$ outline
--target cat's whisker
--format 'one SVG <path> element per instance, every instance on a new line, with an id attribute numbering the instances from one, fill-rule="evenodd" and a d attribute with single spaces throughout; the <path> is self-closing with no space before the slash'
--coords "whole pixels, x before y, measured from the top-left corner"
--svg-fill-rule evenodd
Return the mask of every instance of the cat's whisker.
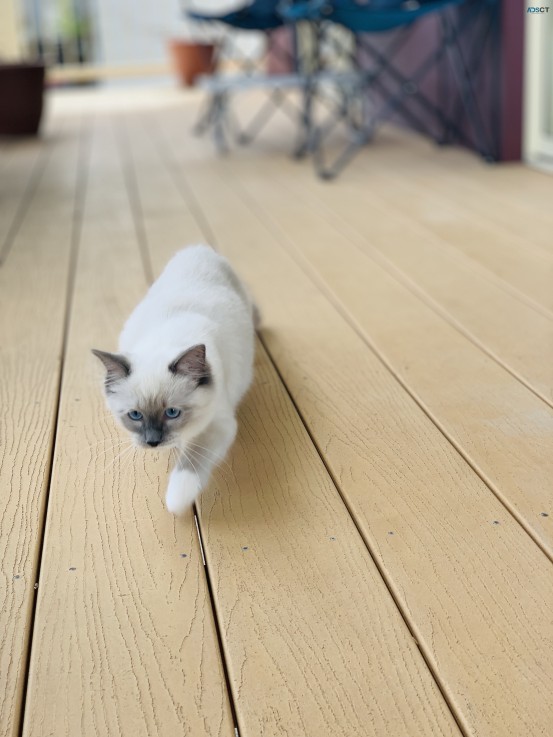
<path id="1" fill-rule="evenodd" d="M 202 451 L 206 451 L 208 453 L 213 457 L 216 462 L 220 462 L 224 461 L 225 456 L 216 453 L 211 449 L 207 447 L 201 445 L 192 441 L 188 441 L 186 446 L 191 446 L 198 449 Z"/>
<path id="2" fill-rule="evenodd" d="M 192 455 L 192 457 L 196 459 L 199 465 L 203 468 L 202 463 L 202 461 L 207 461 L 208 465 L 212 465 L 210 459 L 206 458 L 206 457 L 201 455 L 191 448 L 187 448 L 187 453 Z"/>
<path id="3" fill-rule="evenodd" d="M 224 456 L 219 456 L 215 454 L 211 457 L 202 454 L 197 448 L 201 448 L 202 446 L 195 447 L 188 447 L 189 452 L 194 453 L 198 457 L 203 458 L 208 463 L 210 467 L 217 467 L 220 471 L 234 475 L 234 471 L 230 463 L 224 459 Z M 206 449 L 202 448 L 204 450 L 210 450 Z"/>
<path id="4" fill-rule="evenodd" d="M 210 470 L 216 466 L 222 473 L 232 472 L 232 468 L 228 463 L 224 462 L 222 464 L 214 461 L 213 459 L 208 456 L 202 455 L 198 450 L 194 448 L 188 447 L 188 452 L 192 453 L 199 464 L 204 470 Z M 207 464 L 202 467 L 201 459 Z"/>
<path id="5" fill-rule="evenodd" d="M 93 443 L 90 443 L 86 445 L 89 447 L 94 447 L 100 444 L 104 444 L 108 442 L 117 442 L 120 440 L 114 441 L 115 440 L 111 437 L 107 437 L 99 440 Z M 124 439 L 119 439 L 122 440 Z"/>
<path id="6" fill-rule="evenodd" d="M 126 447 L 116 456 L 114 458 L 108 465 L 104 467 L 104 472 L 108 470 L 118 461 L 120 461 L 128 455 L 130 451 L 135 449 L 134 443 L 130 442 L 130 444 Z"/>
<path id="7" fill-rule="evenodd" d="M 132 450 L 133 452 L 127 454 L 123 463 L 120 468 L 120 475 L 126 474 L 129 469 L 133 466 L 136 456 L 136 452 L 137 448 L 133 446 Z"/>
<path id="8" fill-rule="evenodd" d="M 123 460 L 120 466 L 119 471 L 119 477 L 125 477 L 130 470 L 134 467 L 136 457 L 135 453 L 136 449 L 135 447 L 132 452 L 128 453 Z"/>
<path id="9" fill-rule="evenodd" d="M 207 455 L 213 459 L 212 462 L 217 463 L 225 463 L 229 465 L 225 460 L 226 452 L 223 454 L 219 454 L 214 451 L 210 448 L 199 444 L 192 441 L 188 441 L 187 445 L 201 452 L 205 452 Z"/>
<path id="10" fill-rule="evenodd" d="M 195 466 L 190 457 L 189 457 L 184 449 L 181 449 L 181 450 L 187 461 L 192 467 L 193 470 L 198 480 L 198 481 L 200 488 L 202 487 L 202 483 L 201 478 Z"/>
<path id="11" fill-rule="evenodd" d="M 98 453 L 96 457 L 99 458 L 113 450 L 117 448 L 123 450 L 127 449 L 128 447 L 132 445 L 132 441 L 124 441 L 115 446 L 115 445 L 108 448 Z"/>
<path id="12" fill-rule="evenodd" d="M 129 445 L 119 449 L 119 454 L 115 456 L 114 457 L 111 462 L 111 463 L 104 467 L 107 469 L 111 467 L 117 460 L 118 458 L 122 458 L 124 453 L 128 451 L 131 446 Z M 101 459 L 104 454 L 100 454 L 95 458 L 100 459 Z"/>
<path id="13" fill-rule="evenodd" d="M 79 454 L 84 452 L 88 450 L 93 452 L 100 444 L 112 443 L 106 450 L 100 452 L 107 452 L 111 449 L 121 445 L 124 443 L 128 443 L 129 441 L 125 439 L 115 440 L 114 442 L 112 438 L 105 438 L 103 439 L 91 444 L 87 444 L 86 447 L 81 448 L 78 452 Z"/>
<path id="14" fill-rule="evenodd" d="M 192 464 L 192 457 L 197 464 L 200 470 L 209 473 L 212 467 L 211 463 L 207 464 L 203 464 L 201 460 L 205 460 L 200 457 L 192 456 L 193 457 L 187 456 L 187 459 L 190 464 Z M 189 448 L 188 450 L 189 453 L 192 452 Z"/>

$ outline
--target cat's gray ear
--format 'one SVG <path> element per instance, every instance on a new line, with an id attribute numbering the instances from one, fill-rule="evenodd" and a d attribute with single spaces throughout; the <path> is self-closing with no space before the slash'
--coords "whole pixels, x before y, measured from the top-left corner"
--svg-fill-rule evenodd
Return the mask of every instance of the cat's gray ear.
<path id="1" fill-rule="evenodd" d="M 195 378 L 199 384 L 208 384 L 211 380 L 211 371 L 206 359 L 206 348 L 204 344 L 199 344 L 187 350 L 181 354 L 169 365 L 169 369 L 172 373 Z"/>
<path id="2" fill-rule="evenodd" d="M 106 378 L 106 385 L 120 379 L 126 378 L 130 374 L 131 368 L 127 359 L 123 356 L 119 354 L 114 354 L 96 349 L 92 349 L 93 354 L 100 359 L 107 371 Z"/>

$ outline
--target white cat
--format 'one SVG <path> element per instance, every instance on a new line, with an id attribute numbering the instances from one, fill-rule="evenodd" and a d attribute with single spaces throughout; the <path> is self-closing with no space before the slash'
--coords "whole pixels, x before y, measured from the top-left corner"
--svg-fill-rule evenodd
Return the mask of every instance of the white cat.
<path id="1" fill-rule="evenodd" d="M 130 432 L 140 447 L 172 447 L 177 449 L 178 460 L 170 476 L 166 496 L 167 509 L 175 515 L 183 514 L 206 485 L 213 467 L 223 460 L 235 438 L 237 427 L 234 411 L 251 383 L 253 373 L 255 308 L 247 292 L 226 259 L 207 246 L 190 246 L 177 253 L 128 319 L 120 336 L 118 354 L 92 350 L 106 368 L 105 390 L 108 405 L 117 420 Z"/>

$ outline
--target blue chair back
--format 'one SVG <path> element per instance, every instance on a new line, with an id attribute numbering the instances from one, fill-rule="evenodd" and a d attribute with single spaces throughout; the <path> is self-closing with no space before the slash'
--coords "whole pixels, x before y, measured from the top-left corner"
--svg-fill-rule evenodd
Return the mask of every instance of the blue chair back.
<path id="1" fill-rule="evenodd" d="M 340 24 L 354 32 L 374 32 L 387 30 L 413 22 L 424 15 L 441 10 L 447 6 L 462 5 L 467 0 L 304 0 L 293 0 L 281 3 L 280 10 L 283 16 L 290 21 L 298 21 L 303 19 L 314 20 L 327 20 Z"/>
<path id="2" fill-rule="evenodd" d="M 281 14 L 276 11 L 279 5 L 279 0 L 252 0 L 252 2 L 246 4 L 241 8 L 222 15 L 209 15 L 193 11 L 189 11 L 187 14 L 192 20 L 221 22 L 236 28 L 247 30 L 270 30 L 282 26 L 285 22 Z"/>

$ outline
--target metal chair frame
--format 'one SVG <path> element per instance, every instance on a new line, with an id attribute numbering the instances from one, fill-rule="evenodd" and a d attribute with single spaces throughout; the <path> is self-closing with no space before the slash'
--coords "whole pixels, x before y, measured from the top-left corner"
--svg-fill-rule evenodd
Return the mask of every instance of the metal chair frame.
<path id="1" fill-rule="evenodd" d="M 310 16 L 289 25 L 295 35 L 295 54 L 274 45 L 272 50 L 282 54 L 287 62 L 294 60 L 295 72 L 279 75 L 258 74 L 260 60 L 245 57 L 241 74 L 221 74 L 200 79 L 200 85 L 209 95 L 206 106 L 195 126 L 195 133 L 200 134 L 212 129 L 218 152 L 228 152 L 230 139 L 244 146 L 255 139 L 279 109 L 300 126 L 300 139 L 295 151 L 296 158 L 312 155 L 317 174 L 324 179 L 331 179 L 338 175 L 364 145 L 371 140 L 378 126 L 395 114 L 400 114 L 411 126 L 427 135 L 431 132 L 421 113 L 425 113 L 441 132 L 435 139 L 441 144 L 457 141 L 464 144 L 474 144 L 479 153 L 490 162 L 497 159 L 499 145 L 488 133 L 478 104 L 474 83 L 481 49 L 490 44 L 497 65 L 499 61 L 498 4 L 492 1 L 467 0 L 463 5 L 467 10 L 458 22 L 454 22 L 447 6 L 431 11 L 439 18 L 442 42 L 408 75 L 398 70 L 393 61 L 409 38 L 419 19 L 397 25 L 396 31 L 385 49 L 379 51 L 371 41 L 372 33 L 361 33 L 322 15 L 318 10 L 332 11 L 332 4 L 324 5 L 317 1 L 310 4 Z M 447 58 L 459 95 L 452 110 L 448 110 L 446 95 L 442 92 L 440 104 L 433 102 L 420 88 L 429 72 Z M 266 101 L 245 125 L 239 123 L 232 110 L 231 99 L 233 93 L 258 87 L 269 92 Z M 336 71 L 326 66 L 321 50 L 330 37 L 329 29 L 337 26 L 346 29 L 354 40 L 349 49 L 331 40 L 334 54 L 347 58 L 351 71 Z M 326 144 L 332 132 L 341 124 L 345 124 L 350 139 L 331 161 L 327 161 Z M 465 55 L 461 46 L 461 40 L 481 16 L 485 8 L 490 15 Z M 307 58 L 298 44 L 298 28 L 309 30 L 313 54 Z M 380 102 L 376 110 L 368 114 L 369 95 L 374 92 L 380 94 Z M 299 90 L 302 95 L 301 109 L 290 102 L 288 95 L 289 90 Z M 499 102 L 496 96 L 492 109 L 493 131 L 498 130 Z M 470 125 L 473 142 L 458 122 L 464 110 Z M 317 120 L 316 110 L 322 102 L 327 108 L 323 123 Z M 362 53 L 373 61 L 372 69 L 362 68 Z M 228 53 L 223 43 L 219 52 L 219 59 Z M 232 44 L 232 34 L 225 34 L 225 43 Z"/>
<path id="2" fill-rule="evenodd" d="M 304 80 L 297 74 L 273 75 L 260 71 L 267 58 L 267 52 L 260 59 L 244 54 L 240 56 L 240 72 L 215 74 L 198 78 L 198 86 L 206 91 L 208 98 L 193 129 L 198 136 L 212 130 L 216 147 L 219 153 L 227 153 L 230 140 L 241 145 L 249 144 L 258 136 L 274 114 L 278 111 L 284 112 L 295 122 L 301 117 L 302 111 L 290 102 L 286 94 L 287 90 L 301 88 Z M 232 110 L 231 97 L 236 92 L 248 90 L 255 87 L 266 90 L 268 95 L 262 106 L 246 124 L 240 124 Z M 278 55 L 288 63 L 295 64 L 296 56 L 276 43 L 272 30 L 235 28 L 228 25 L 222 42 L 219 46 L 217 54 L 217 67 L 229 54 L 229 50 L 237 48 L 233 38 L 234 31 L 264 33 L 267 40 L 272 36 L 273 44 L 270 52 Z M 210 21 L 203 19 L 204 23 L 223 22 L 215 18 Z"/>
<path id="3" fill-rule="evenodd" d="M 398 112 L 416 129 L 428 135 L 428 126 L 406 101 L 413 100 L 440 126 L 442 132 L 437 143 L 446 143 L 454 139 L 467 145 L 471 141 L 457 123 L 464 108 L 471 126 L 476 148 L 485 159 L 492 161 L 498 158 L 498 143 L 488 135 L 477 101 L 473 81 L 480 52 L 484 44 L 492 42 L 492 52 L 498 63 L 497 16 L 497 5 L 487 4 L 490 17 L 470 49 L 468 62 L 463 53 L 459 40 L 480 16 L 483 8 L 478 2 L 467 3 L 466 16 L 458 23 L 454 23 L 447 7 L 437 11 L 443 42 L 427 56 L 409 76 L 397 70 L 393 63 L 394 58 L 404 45 L 417 21 L 399 27 L 385 51 L 379 51 L 369 40 L 371 34 L 361 34 L 349 29 L 356 40 L 356 49 L 350 60 L 356 70 L 355 74 L 338 74 L 333 78 L 342 100 L 322 125 L 316 123 L 312 114 L 313 102 L 318 96 L 317 89 L 321 66 L 311 76 L 304 99 L 305 141 L 298 155 L 313 154 L 317 174 L 324 179 L 331 179 L 338 175 L 362 147 L 371 140 L 377 127 Z M 447 56 L 460 95 L 452 115 L 448 114 L 419 89 L 428 72 Z M 351 119 L 351 100 L 357 98 L 364 100 L 372 90 L 378 91 L 384 99 L 377 111 L 368 117 L 364 125 Z M 351 139 L 330 164 L 326 160 L 324 143 L 338 123 L 345 123 Z M 334 22 L 320 17 L 308 20 L 319 43 L 327 28 Z M 372 69 L 360 68 L 360 52 L 366 52 L 376 64 Z M 494 129 L 497 130 L 499 104 L 496 98 L 493 108 Z M 396 88 L 392 89 L 384 81 L 387 74 Z"/>

